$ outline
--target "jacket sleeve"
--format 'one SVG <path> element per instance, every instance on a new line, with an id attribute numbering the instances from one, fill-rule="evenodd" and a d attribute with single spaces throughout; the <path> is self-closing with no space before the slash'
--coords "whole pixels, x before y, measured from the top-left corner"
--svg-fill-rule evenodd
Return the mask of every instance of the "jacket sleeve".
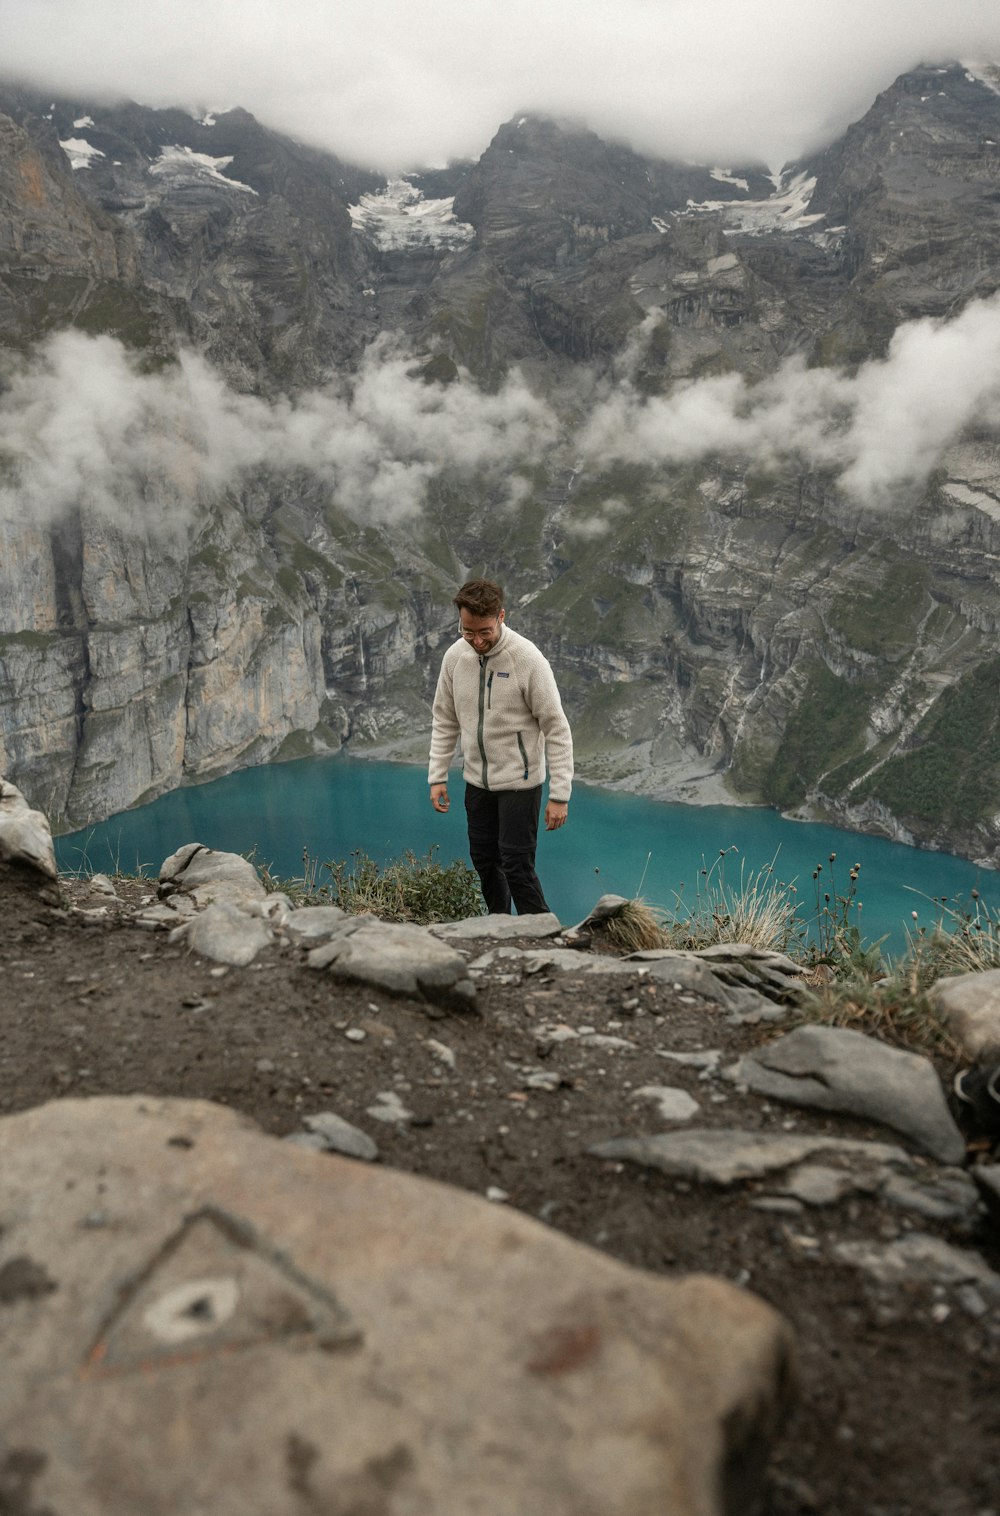
<path id="1" fill-rule="evenodd" d="M 454 701 L 452 668 L 447 652 L 442 662 L 432 708 L 432 729 L 428 781 L 432 785 L 447 782 L 449 768 L 457 746 L 460 734 L 460 725 Z"/>
<path id="2" fill-rule="evenodd" d="M 529 706 L 545 738 L 547 764 L 549 772 L 549 798 L 561 803 L 567 803 L 571 795 L 574 768 L 572 735 L 550 664 L 540 654 L 532 670 L 528 694 Z"/>

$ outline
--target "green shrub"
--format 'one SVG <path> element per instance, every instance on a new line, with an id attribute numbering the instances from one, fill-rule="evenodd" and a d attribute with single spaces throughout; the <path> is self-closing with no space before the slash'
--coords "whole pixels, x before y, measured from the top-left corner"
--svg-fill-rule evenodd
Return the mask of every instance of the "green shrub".
<path id="1" fill-rule="evenodd" d="M 799 803 L 820 775 L 835 768 L 864 748 L 869 711 L 875 692 L 871 684 L 846 681 L 836 676 L 821 662 L 809 666 L 807 685 L 788 722 L 777 752 L 762 779 L 763 796 L 767 803 L 783 808 Z"/>
<path id="2" fill-rule="evenodd" d="M 381 867 L 362 850 L 355 850 L 349 859 L 319 864 L 304 852 L 302 877 L 289 880 L 276 879 L 266 869 L 261 871 L 267 889 L 284 891 L 298 905 L 336 905 L 349 914 L 371 913 L 386 921 L 420 924 L 460 920 L 486 913 L 476 873 L 460 859 L 445 865 L 435 859 L 436 846 L 421 859 L 410 851 Z"/>

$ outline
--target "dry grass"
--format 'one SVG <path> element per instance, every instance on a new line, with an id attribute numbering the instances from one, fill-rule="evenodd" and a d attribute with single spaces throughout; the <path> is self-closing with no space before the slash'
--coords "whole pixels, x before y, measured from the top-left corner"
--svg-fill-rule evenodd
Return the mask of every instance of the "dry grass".
<path id="1" fill-rule="evenodd" d="M 923 990 L 915 990 L 904 971 L 875 982 L 864 980 L 831 980 L 808 989 L 803 1006 L 803 1021 L 859 1031 L 885 1042 L 908 1050 L 957 1062 L 961 1059 L 961 1050 L 941 1015 Z"/>
<path id="2" fill-rule="evenodd" d="M 724 861 L 728 849 L 720 852 L 711 869 L 703 869 L 695 902 L 689 907 L 679 895 L 670 929 L 672 943 L 696 949 L 726 943 L 745 944 L 762 951 L 787 952 L 803 942 L 804 928 L 796 913 L 797 902 L 794 884 L 781 881 L 774 875 L 774 862 L 749 872 L 745 860 L 741 860 L 738 886 L 731 884 L 725 878 Z"/>
<path id="3" fill-rule="evenodd" d="M 988 971 L 1000 967 L 1000 912 L 993 913 L 979 901 L 978 892 L 973 891 L 971 906 L 965 908 L 944 898 L 931 900 L 935 913 L 934 923 L 929 929 L 916 926 L 908 933 L 908 945 L 904 961 L 914 985 L 923 988 L 944 976 Z"/>
<path id="4" fill-rule="evenodd" d="M 640 899 L 626 900 L 619 909 L 600 923 L 601 935 L 609 947 L 623 954 L 672 946 L 671 938 L 665 924 L 664 912 Z"/>

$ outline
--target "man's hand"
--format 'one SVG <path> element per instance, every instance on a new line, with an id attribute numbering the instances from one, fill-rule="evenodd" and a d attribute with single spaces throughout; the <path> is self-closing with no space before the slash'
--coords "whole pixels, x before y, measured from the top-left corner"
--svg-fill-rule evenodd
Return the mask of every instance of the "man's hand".
<path id="1" fill-rule="evenodd" d="M 544 821 L 546 831 L 558 829 L 566 823 L 568 814 L 568 802 L 557 802 L 550 799 L 546 805 Z"/>
<path id="2" fill-rule="evenodd" d="M 434 809 L 440 813 L 448 813 L 450 802 L 446 784 L 435 784 L 430 787 L 430 798 Z"/>

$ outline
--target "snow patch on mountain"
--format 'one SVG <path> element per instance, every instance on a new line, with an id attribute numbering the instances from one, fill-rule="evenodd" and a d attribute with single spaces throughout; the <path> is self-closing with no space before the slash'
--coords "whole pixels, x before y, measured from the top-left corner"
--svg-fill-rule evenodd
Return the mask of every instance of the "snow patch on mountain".
<path id="1" fill-rule="evenodd" d="M 730 170 L 719 167 L 713 167 L 710 171 L 710 177 L 719 182 L 736 187 L 749 194 L 749 184 L 747 180 L 733 175 Z"/>
<path id="2" fill-rule="evenodd" d="M 384 189 L 363 195 L 357 205 L 348 207 L 354 228 L 368 237 L 380 248 L 387 250 L 428 247 L 447 248 L 466 245 L 475 237 L 474 227 L 456 220 L 454 213 L 454 197 L 430 200 L 405 177 L 388 180 Z"/>
<path id="3" fill-rule="evenodd" d="M 159 157 L 150 167 L 149 173 L 178 181 L 208 181 L 257 196 L 257 191 L 250 186 L 227 176 L 222 172 L 233 162 L 233 156 L 215 157 L 198 153 L 184 146 L 172 145 L 161 148 Z"/>
<path id="4" fill-rule="evenodd" d="M 961 65 L 965 70 L 965 77 L 968 82 L 979 82 L 996 94 L 1000 94 L 1000 66 L 996 63 L 982 63 L 963 60 Z"/>
<path id="5" fill-rule="evenodd" d="M 94 160 L 105 157 L 104 153 L 83 138 L 60 139 L 60 146 L 69 158 L 71 169 L 75 171 L 89 169 Z"/>
<path id="6" fill-rule="evenodd" d="M 778 230 L 806 231 L 824 219 L 821 214 L 809 214 L 808 209 L 816 183 L 815 177 L 803 172 L 789 176 L 776 176 L 776 192 L 762 201 L 687 201 L 687 211 L 680 213 L 689 215 L 716 213 L 722 216 L 725 234 L 763 235 Z M 718 171 L 713 171 L 713 177 L 719 178 Z M 729 183 L 741 182 L 729 179 Z"/>

